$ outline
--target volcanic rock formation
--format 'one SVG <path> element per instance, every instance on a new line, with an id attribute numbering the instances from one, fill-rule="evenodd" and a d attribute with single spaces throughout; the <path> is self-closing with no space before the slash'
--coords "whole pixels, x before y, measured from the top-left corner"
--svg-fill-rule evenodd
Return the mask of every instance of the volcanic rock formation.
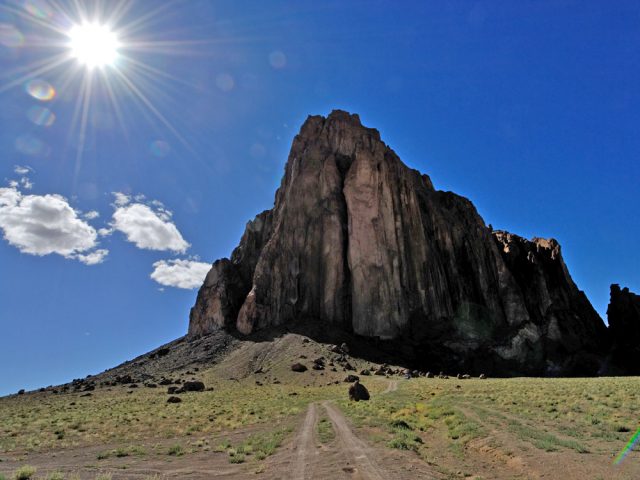
<path id="1" fill-rule="evenodd" d="M 624 373 L 636 375 L 640 374 L 640 365 L 637 361 L 640 357 L 640 296 L 631 292 L 626 288 L 621 289 L 616 283 L 610 286 L 610 301 L 607 312 L 612 343 L 611 358 L 611 372 L 616 373 Z"/>
<path id="2" fill-rule="evenodd" d="M 215 261 L 200 290 L 190 316 L 189 336 L 200 336 L 222 328 L 246 334 L 272 326 L 307 320 L 393 344 L 406 358 L 434 369 L 439 365 L 455 365 L 466 370 L 508 374 L 588 374 L 597 372 L 602 349 L 597 340 L 607 335 L 606 328 L 584 294 L 576 287 L 563 261 L 559 245 L 554 239 L 526 239 L 487 227 L 470 201 L 453 193 L 435 190 L 429 177 L 407 167 L 381 139 L 377 130 L 362 126 L 358 116 L 335 110 L 327 118 L 310 115 L 295 138 L 273 209 L 263 212 L 250 222 L 231 258 Z"/>

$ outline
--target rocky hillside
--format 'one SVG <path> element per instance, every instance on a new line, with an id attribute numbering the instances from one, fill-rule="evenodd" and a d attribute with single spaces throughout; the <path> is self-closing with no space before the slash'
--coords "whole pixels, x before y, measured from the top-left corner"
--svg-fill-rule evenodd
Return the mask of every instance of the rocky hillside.
<path id="1" fill-rule="evenodd" d="M 371 338 L 414 363 L 430 368 L 455 366 L 473 372 L 486 371 L 496 374 L 594 374 L 599 370 L 608 330 L 583 293 L 576 287 L 563 261 L 559 244 L 554 239 L 527 239 L 488 227 L 469 200 L 453 193 L 436 190 L 428 176 L 407 167 L 381 139 L 377 130 L 362 126 L 358 116 L 336 110 L 327 117 L 310 116 L 294 140 L 274 207 L 251 220 L 231 259 L 216 260 L 200 290 L 190 317 L 189 336 L 197 337 L 222 329 L 248 334 L 269 327 L 305 321 Z"/>

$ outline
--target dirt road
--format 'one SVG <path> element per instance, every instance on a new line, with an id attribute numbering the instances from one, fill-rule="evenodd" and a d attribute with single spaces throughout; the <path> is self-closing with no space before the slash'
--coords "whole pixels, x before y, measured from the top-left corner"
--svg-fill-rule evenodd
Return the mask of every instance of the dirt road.
<path id="1" fill-rule="evenodd" d="M 375 462 L 372 451 L 367 444 L 356 436 L 346 421 L 342 413 L 331 403 L 326 402 L 322 404 L 326 411 L 331 421 L 339 441 L 343 449 L 347 452 L 350 459 L 356 466 L 354 473 L 359 474 L 354 478 L 359 478 L 371 480 L 383 480 L 391 477 Z"/>

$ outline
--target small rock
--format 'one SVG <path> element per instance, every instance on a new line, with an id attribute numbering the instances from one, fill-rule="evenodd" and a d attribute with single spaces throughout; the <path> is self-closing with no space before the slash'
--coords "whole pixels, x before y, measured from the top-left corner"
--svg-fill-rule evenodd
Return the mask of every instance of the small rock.
<path id="1" fill-rule="evenodd" d="M 174 396 L 172 396 L 167 399 L 167 403 L 178 403 L 182 402 L 182 399 L 178 397 Z"/>
<path id="2" fill-rule="evenodd" d="M 359 377 L 351 374 L 346 377 L 345 376 L 344 382 L 351 383 L 358 381 L 359 381 Z"/>

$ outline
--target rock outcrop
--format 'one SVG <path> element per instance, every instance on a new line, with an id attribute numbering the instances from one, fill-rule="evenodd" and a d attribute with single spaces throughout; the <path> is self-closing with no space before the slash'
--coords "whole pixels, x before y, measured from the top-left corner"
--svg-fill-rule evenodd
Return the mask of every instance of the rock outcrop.
<path id="1" fill-rule="evenodd" d="M 628 288 L 621 288 L 616 283 L 610 286 L 610 301 L 607 312 L 610 333 L 612 344 L 609 369 L 609 373 L 623 373 L 635 375 L 640 375 L 640 365 L 637 361 L 640 357 L 640 295 L 630 292 Z"/>
<path id="2" fill-rule="evenodd" d="M 469 200 L 453 193 L 435 190 L 429 177 L 407 167 L 381 139 L 377 130 L 362 126 L 358 116 L 335 110 L 328 117 L 310 116 L 294 140 L 273 210 L 264 211 L 249 224 L 231 258 L 216 261 L 201 288 L 190 316 L 189 335 L 198 336 L 223 328 L 247 334 L 267 327 L 307 320 L 393 344 L 399 354 L 431 368 L 453 364 L 466 371 L 511 374 L 588 374 L 597 372 L 602 348 L 597 339 L 607 335 L 605 325 L 570 277 L 556 240 L 526 239 L 487 227 Z"/>

